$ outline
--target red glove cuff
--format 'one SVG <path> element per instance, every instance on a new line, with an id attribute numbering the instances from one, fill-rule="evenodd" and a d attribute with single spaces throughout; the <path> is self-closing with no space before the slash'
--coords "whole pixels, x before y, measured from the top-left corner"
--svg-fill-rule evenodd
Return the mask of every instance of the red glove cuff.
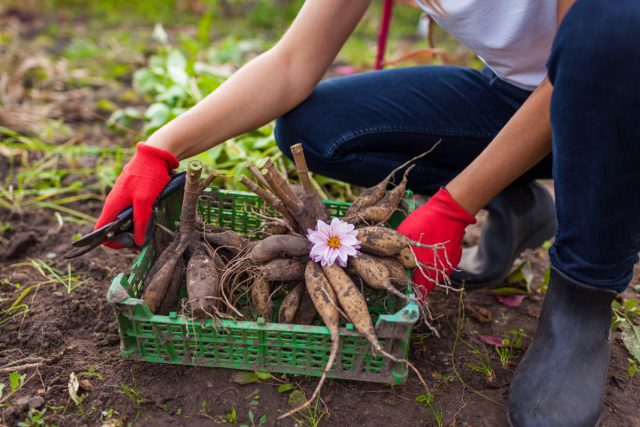
<path id="1" fill-rule="evenodd" d="M 432 209 L 441 213 L 449 219 L 462 223 L 466 226 L 476 223 L 476 218 L 470 214 L 461 206 L 455 200 L 443 186 L 428 202 Z"/>
<path id="2" fill-rule="evenodd" d="M 142 159 L 150 158 L 159 159 L 165 161 L 169 170 L 175 169 L 179 166 L 179 162 L 175 155 L 169 151 L 148 145 L 143 142 L 139 142 L 136 146 L 136 154 Z"/>

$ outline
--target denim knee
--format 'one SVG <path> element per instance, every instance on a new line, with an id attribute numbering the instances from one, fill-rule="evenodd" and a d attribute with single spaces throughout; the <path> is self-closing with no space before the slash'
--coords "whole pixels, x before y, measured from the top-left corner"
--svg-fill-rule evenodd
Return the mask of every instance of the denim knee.
<path id="1" fill-rule="evenodd" d="M 274 132 L 276 143 L 282 153 L 290 159 L 292 159 L 292 154 L 290 148 L 293 145 L 297 143 L 295 135 L 296 133 L 293 128 L 295 125 L 294 121 L 285 119 L 285 116 L 280 116 L 276 121 Z"/>
<path id="2" fill-rule="evenodd" d="M 620 0 L 613 2 L 606 0 L 578 0 L 567 14 L 558 30 L 551 53 L 548 64 L 550 78 L 553 83 L 558 72 L 558 67 L 562 67 L 568 73 L 586 73 L 593 74 L 594 78 L 613 77 L 611 73 L 617 67 L 625 67 L 631 56 L 640 54 L 640 4 L 635 0 Z"/>
<path id="3" fill-rule="evenodd" d="M 310 97 L 293 109 L 276 120 L 274 133 L 278 147 L 287 157 L 292 158 L 290 147 L 301 142 L 307 154 L 324 159 L 329 156 L 325 155 L 327 145 L 334 138 L 337 125 L 322 119 L 328 116 L 327 108 L 331 108 L 331 104 L 321 96 L 317 88 Z"/>

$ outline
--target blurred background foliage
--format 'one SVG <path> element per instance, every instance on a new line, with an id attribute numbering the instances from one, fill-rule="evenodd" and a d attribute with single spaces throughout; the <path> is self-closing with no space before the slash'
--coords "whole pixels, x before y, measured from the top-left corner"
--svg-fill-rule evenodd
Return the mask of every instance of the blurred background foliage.
<path id="1" fill-rule="evenodd" d="M 0 163 L 0 193 L 0 206 L 17 213 L 30 206 L 54 210 L 59 215 L 79 221 L 91 220 L 92 216 L 74 209 L 74 202 L 85 201 L 98 205 L 111 186 L 136 143 L 213 91 L 239 67 L 274 44 L 287 28 L 302 4 L 303 0 L 115 0 L 4 0 L 0 8 Z M 428 47 L 424 35 L 417 32 L 421 14 L 415 7 L 399 4 L 395 7 L 387 57 L 399 57 L 398 66 L 448 63 L 479 66 L 477 59 L 467 50 L 436 27 L 434 33 L 437 48 L 446 55 L 427 53 L 402 61 L 404 53 Z M 272 133 L 272 123 L 232 139 L 199 156 L 218 176 L 216 184 L 226 188 L 243 189 L 237 178 L 247 172 L 246 165 L 269 156 L 291 172 L 291 165 L 278 151 Z M 372 68 L 381 12 L 382 0 L 375 0 L 326 76 L 366 71 Z M 316 180 L 327 198 L 350 199 L 354 193 L 349 185 L 317 175 Z"/>

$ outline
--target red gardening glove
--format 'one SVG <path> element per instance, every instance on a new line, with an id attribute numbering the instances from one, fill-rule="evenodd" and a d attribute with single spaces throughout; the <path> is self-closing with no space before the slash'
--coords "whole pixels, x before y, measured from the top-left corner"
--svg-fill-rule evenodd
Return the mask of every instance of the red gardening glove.
<path id="1" fill-rule="evenodd" d="M 443 273 L 449 276 L 460 261 L 462 253 L 462 241 L 465 229 L 468 225 L 476 223 L 476 219 L 471 215 L 455 201 L 446 189 L 442 188 L 424 205 L 413 212 L 399 225 L 398 231 L 412 240 L 431 245 L 440 243 L 444 244 L 444 249 L 437 249 L 438 266 L 434 262 L 434 253 L 432 249 L 412 247 L 419 261 L 430 267 L 435 268 L 439 271 L 423 267 L 426 277 L 418 269 L 414 270 L 413 279 L 417 286 L 422 297 L 426 296 L 443 278 Z"/>
<path id="2" fill-rule="evenodd" d="M 146 230 L 152 213 L 152 209 L 156 199 L 170 180 L 169 171 L 178 167 L 179 163 L 176 157 L 171 153 L 162 149 L 146 145 L 142 142 L 137 145 L 135 154 L 129 162 L 124 167 L 113 188 L 107 197 L 101 214 L 95 226 L 96 229 L 114 220 L 118 214 L 129 206 L 133 206 L 134 240 L 137 246 L 141 246 L 145 243 Z M 105 242 L 105 246 L 117 249 L 123 247 L 115 242 Z"/>

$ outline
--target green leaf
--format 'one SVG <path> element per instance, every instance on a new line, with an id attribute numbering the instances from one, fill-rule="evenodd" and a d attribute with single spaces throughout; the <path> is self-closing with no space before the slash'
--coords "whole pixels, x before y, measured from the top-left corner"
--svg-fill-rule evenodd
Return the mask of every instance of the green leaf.
<path id="1" fill-rule="evenodd" d="M 492 294 L 505 296 L 522 295 L 526 295 L 528 294 L 526 290 L 520 288 L 514 287 L 501 287 L 499 288 L 491 289 L 490 291 Z"/>
<path id="2" fill-rule="evenodd" d="M 266 425 L 267 423 L 267 416 L 265 415 L 261 415 L 259 419 L 258 425 Z"/>
<path id="3" fill-rule="evenodd" d="M 18 388 L 19 388 L 23 385 L 26 374 L 22 374 L 22 375 L 15 371 L 10 373 L 9 377 L 10 387 L 10 391 L 12 395 Z"/>
<path id="4" fill-rule="evenodd" d="M 136 70 L 133 74 L 133 85 L 136 90 L 142 93 L 148 94 L 153 92 L 156 87 L 161 81 L 159 77 L 148 68 L 141 68 L 143 69 Z"/>
<path id="5" fill-rule="evenodd" d="M 551 273 L 551 266 L 547 267 L 544 273 L 544 275 L 543 282 L 539 288 L 539 290 L 542 294 L 546 294 L 549 285 Z"/>
<path id="6" fill-rule="evenodd" d="M 279 384 L 277 391 L 281 393 L 283 393 L 291 390 L 295 388 L 294 385 L 290 384 L 281 384 L 280 386 Z"/>
<path id="7" fill-rule="evenodd" d="M 254 424 L 254 415 L 252 410 L 249 410 L 248 415 L 248 417 L 252 424 Z"/>
<path id="8" fill-rule="evenodd" d="M 289 396 L 288 400 L 289 404 L 293 404 L 297 405 L 302 404 L 305 400 L 305 396 L 303 391 L 299 389 L 296 389 L 289 394 Z"/>
<path id="9" fill-rule="evenodd" d="M 170 118 L 170 109 L 165 104 L 159 103 L 154 103 L 149 107 L 145 113 L 145 118 L 147 122 L 144 129 L 145 134 L 149 134 L 166 123 Z"/>
<path id="10" fill-rule="evenodd" d="M 628 322 L 622 322 L 620 325 L 622 340 L 624 345 L 633 357 L 638 361 L 640 361 L 640 326 L 631 324 Z"/>
<path id="11" fill-rule="evenodd" d="M 256 376 L 261 380 L 266 380 L 272 378 L 272 377 L 271 373 L 264 371 L 255 371 Z"/>
<path id="12" fill-rule="evenodd" d="M 630 358 L 627 358 L 628 364 L 627 374 L 629 379 L 632 379 L 639 371 L 640 373 L 640 368 L 634 359 Z"/>
<path id="13" fill-rule="evenodd" d="M 187 66 L 187 61 L 183 54 L 177 49 L 172 49 L 169 53 L 167 57 L 166 64 L 168 74 L 171 80 L 176 84 L 183 86 L 187 86 L 189 77 L 186 70 Z"/>
<path id="14" fill-rule="evenodd" d="M 424 404 L 428 406 L 432 405 L 435 399 L 434 395 L 430 394 L 426 394 L 425 396 L 424 394 L 416 397 L 416 402 Z"/>
<path id="15" fill-rule="evenodd" d="M 162 24 L 160 23 L 156 23 L 152 35 L 153 39 L 154 39 L 160 43 L 165 44 L 169 43 L 168 42 L 168 36 Z"/>
<path id="16" fill-rule="evenodd" d="M 260 379 L 256 374 L 255 372 L 237 372 L 233 374 L 232 379 L 235 383 L 243 385 L 248 384 L 255 383 L 260 381 Z"/>
<path id="17" fill-rule="evenodd" d="M 517 282 L 522 284 L 526 287 L 529 294 L 531 290 L 530 287 L 533 281 L 534 275 L 533 270 L 529 261 L 525 261 L 508 277 L 508 281 L 513 282 Z"/>
<path id="18" fill-rule="evenodd" d="M 224 143 L 225 153 L 230 160 L 246 159 L 247 155 L 246 153 L 234 140 L 229 140 Z"/>
<path id="19" fill-rule="evenodd" d="M 197 30 L 197 38 L 199 43 L 204 46 L 209 42 L 209 35 L 211 30 L 213 19 L 213 13 L 211 9 L 208 9 L 202 16 L 198 21 Z"/>
<path id="20" fill-rule="evenodd" d="M 214 147 L 208 150 L 205 154 L 207 155 L 211 162 L 215 163 L 218 159 L 223 151 L 224 147 L 224 145 L 223 144 L 219 144 Z"/>

